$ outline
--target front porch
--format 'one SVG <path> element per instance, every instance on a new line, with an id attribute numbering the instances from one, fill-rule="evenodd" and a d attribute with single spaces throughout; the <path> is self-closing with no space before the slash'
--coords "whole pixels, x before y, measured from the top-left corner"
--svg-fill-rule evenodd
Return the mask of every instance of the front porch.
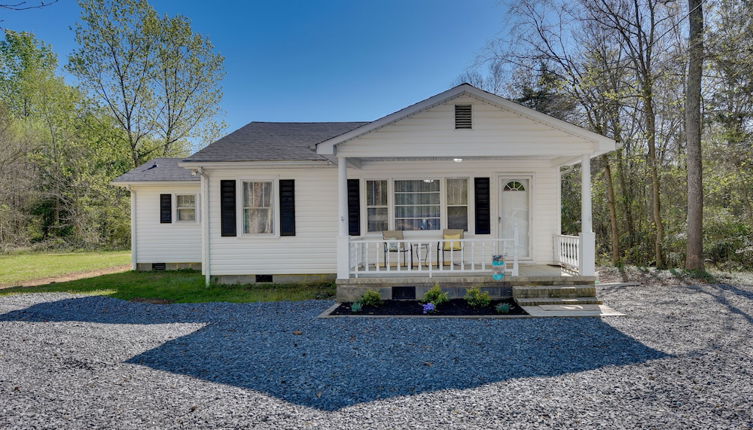
<path id="1" fill-rule="evenodd" d="M 350 278 L 337 280 L 337 301 L 342 302 L 356 301 L 368 290 L 378 290 L 383 299 L 409 299 L 412 291 L 412 298 L 419 299 L 432 287 L 437 283 L 453 298 L 463 297 L 467 288 L 478 287 L 487 292 L 495 299 L 513 297 L 513 286 L 543 286 L 593 289 L 597 276 L 583 276 L 560 266 L 545 264 L 519 264 L 519 274 L 506 276 L 503 281 L 495 281 L 489 274 L 481 271 L 461 273 L 448 271 L 434 271 L 431 276 L 406 270 L 365 274 Z M 407 288 L 410 296 L 404 296 Z"/>

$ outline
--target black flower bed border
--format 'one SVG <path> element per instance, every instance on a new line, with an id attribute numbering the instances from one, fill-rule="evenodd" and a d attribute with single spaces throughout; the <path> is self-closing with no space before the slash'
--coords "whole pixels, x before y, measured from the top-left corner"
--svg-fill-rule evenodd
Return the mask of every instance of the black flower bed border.
<path id="1" fill-rule="evenodd" d="M 464 299 L 453 299 L 439 306 L 436 312 L 424 314 L 422 304 L 415 300 L 385 300 L 381 306 L 364 306 L 360 312 L 351 312 L 351 302 L 338 303 L 321 316 L 344 317 L 401 317 L 405 316 L 418 317 L 525 317 L 530 315 L 513 301 L 513 298 L 498 300 L 493 300 L 489 306 L 484 308 L 471 308 Z M 496 312 L 496 306 L 502 303 L 510 304 L 510 311 L 504 314 Z"/>

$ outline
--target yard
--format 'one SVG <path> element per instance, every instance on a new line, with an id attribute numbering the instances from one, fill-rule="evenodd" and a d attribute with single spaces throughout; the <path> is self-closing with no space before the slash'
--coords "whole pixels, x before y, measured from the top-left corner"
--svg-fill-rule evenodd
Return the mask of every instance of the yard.
<path id="1" fill-rule="evenodd" d="M 93 252 L 38 253 L 20 253 L 0 255 L 0 287 L 16 285 L 30 281 L 45 278 L 52 278 L 84 272 L 120 267 L 130 264 L 130 251 L 97 251 Z"/>
<path id="2" fill-rule="evenodd" d="M 103 295 L 118 299 L 158 303 L 247 302 L 270 302 L 288 300 L 303 300 L 332 298 L 335 292 L 334 284 L 329 282 L 301 285 L 266 284 L 252 287 L 248 286 L 212 286 L 207 288 L 204 283 L 204 277 L 197 271 L 141 272 L 127 271 L 71 281 L 32 287 L 21 287 L 0 289 L 0 296 L 24 293 L 61 292 L 91 295 Z"/>
<path id="3" fill-rule="evenodd" d="M 54 427 L 263 428 L 459 428 L 646 428 L 748 428 L 753 425 L 753 371 L 749 365 L 753 352 L 753 287 L 749 280 L 733 279 L 704 283 L 647 273 L 644 287 L 599 287 L 599 296 L 627 317 L 495 320 L 317 319 L 317 315 L 332 304 L 330 300 L 266 303 L 191 303 L 164 305 L 118 300 L 118 281 L 100 283 L 112 296 L 61 293 L 4 294 L 0 302 L 0 428 Z M 161 274 L 189 288 L 197 274 Z M 95 291 L 97 287 L 77 280 L 78 293 Z M 142 290 L 127 294 L 147 294 L 148 280 Z"/>

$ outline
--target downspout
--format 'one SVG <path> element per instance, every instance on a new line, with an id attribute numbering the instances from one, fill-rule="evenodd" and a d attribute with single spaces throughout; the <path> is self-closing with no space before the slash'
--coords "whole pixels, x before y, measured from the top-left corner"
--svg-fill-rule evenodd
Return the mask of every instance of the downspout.
<path id="1" fill-rule="evenodd" d="M 135 191 L 132 186 L 128 185 L 127 188 L 130 191 L 131 205 L 131 262 L 132 270 L 137 271 L 137 230 L 136 226 L 137 220 L 137 204 Z"/>
<path id="2" fill-rule="evenodd" d="M 210 199 L 209 192 L 210 188 L 209 183 L 209 177 L 202 167 L 194 170 L 194 174 L 198 174 L 201 179 L 201 215 L 202 237 L 202 272 L 205 278 L 205 286 L 209 287 L 210 283 L 211 274 L 210 267 L 210 234 L 209 209 Z"/>

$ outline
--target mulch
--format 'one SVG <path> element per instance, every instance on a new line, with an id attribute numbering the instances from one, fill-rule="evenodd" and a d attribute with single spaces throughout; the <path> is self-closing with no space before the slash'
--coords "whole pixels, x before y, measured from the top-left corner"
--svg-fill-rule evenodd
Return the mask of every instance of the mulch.
<path id="1" fill-rule="evenodd" d="M 529 315 L 511 299 L 493 300 L 490 306 L 483 308 L 476 308 L 470 307 L 464 299 L 453 299 L 439 306 L 436 312 L 426 314 L 433 316 L 472 316 L 495 315 Z M 351 311 L 351 302 L 342 303 L 329 315 L 364 315 L 387 316 L 413 315 L 420 316 L 424 315 L 422 306 L 418 301 L 412 300 L 387 300 L 380 306 L 364 306 L 361 312 L 355 313 Z M 496 311 L 496 306 L 502 303 L 506 303 L 510 305 L 510 311 L 506 314 L 501 314 Z"/>

